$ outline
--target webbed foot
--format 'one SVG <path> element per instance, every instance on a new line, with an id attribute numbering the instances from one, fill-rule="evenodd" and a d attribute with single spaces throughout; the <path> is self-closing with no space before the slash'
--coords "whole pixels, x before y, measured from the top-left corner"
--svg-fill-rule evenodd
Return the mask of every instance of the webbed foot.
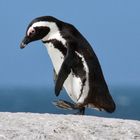
<path id="1" fill-rule="evenodd" d="M 84 115 L 85 113 L 85 107 L 81 105 L 77 104 L 74 104 L 64 100 L 57 100 L 59 101 L 54 101 L 53 104 L 57 107 L 64 109 L 73 110 L 77 110 L 79 111 L 73 114 L 77 115 Z"/>
<path id="2" fill-rule="evenodd" d="M 71 103 L 63 100 L 57 100 L 59 101 L 54 101 L 53 104 L 58 107 L 64 109 L 69 109 L 70 110 L 75 109 L 74 106 L 75 105 Z"/>

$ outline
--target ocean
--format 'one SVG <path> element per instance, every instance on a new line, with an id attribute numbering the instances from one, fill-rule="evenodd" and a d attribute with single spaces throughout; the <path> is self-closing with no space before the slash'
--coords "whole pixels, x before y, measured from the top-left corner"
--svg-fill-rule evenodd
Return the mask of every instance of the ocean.
<path id="1" fill-rule="evenodd" d="M 64 90 L 61 92 L 59 97 L 56 97 L 54 93 L 54 89 L 52 88 L 25 88 L 18 87 L 18 88 L 13 87 L 9 88 L 0 88 L 0 112 L 24 112 L 43 113 L 64 114 L 73 114 L 76 112 L 73 110 L 66 110 L 60 109 L 56 107 L 51 103 L 59 99 L 63 99 L 69 101 L 71 101 Z M 115 112 L 110 114 L 102 111 L 98 111 L 93 109 L 86 109 L 86 115 L 99 116 L 103 117 L 120 118 L 125 119 L 140 120 L 140 88 L 126 87 L 113 87 L 111 88 L 110 89 L 111 95 L 112 95 L 116 103 L 116 107 L 117 107 Z"/>

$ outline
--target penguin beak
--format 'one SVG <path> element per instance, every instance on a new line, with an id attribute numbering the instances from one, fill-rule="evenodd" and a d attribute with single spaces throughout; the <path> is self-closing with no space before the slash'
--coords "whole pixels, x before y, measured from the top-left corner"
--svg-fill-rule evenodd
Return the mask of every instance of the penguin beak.
<path id="1" fill-rule="evenodd" d="M 22 49 L 26 47 L 28 43 L 32 42 L 31 41 L 31 39 L 27 36 L 25 36 L 20 45 L 21 50 Z"/>

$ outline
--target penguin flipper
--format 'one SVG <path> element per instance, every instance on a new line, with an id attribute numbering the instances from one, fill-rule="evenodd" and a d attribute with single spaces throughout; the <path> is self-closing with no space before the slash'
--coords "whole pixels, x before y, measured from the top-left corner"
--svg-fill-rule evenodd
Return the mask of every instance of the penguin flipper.
<path id="1" fill-rule="evenodd" d="M 60 91 L 62 88 L 64 82 L 67 78 L 71 71 L 72 66 L 74 62 L 74 48 L 76 44 L 75 42 L 71 41 L 70 40 L 67 44 L 67 53 L 65 58 L 63 62 L 59 72 L 58 75 L 55 86 L 55 95 L 58 96 L 60 92 Z"/>
<path id="2" fill-rule="evenodd" d="M 70 69 L 67 65 L 64 64 L 63 67 L 62 66 L 59 72 L 58 77 L 56 81 L 55 88 L 55 95 L 58 96 L 62 88 L 64 82 L 68 76 L 71 70 Z"/>

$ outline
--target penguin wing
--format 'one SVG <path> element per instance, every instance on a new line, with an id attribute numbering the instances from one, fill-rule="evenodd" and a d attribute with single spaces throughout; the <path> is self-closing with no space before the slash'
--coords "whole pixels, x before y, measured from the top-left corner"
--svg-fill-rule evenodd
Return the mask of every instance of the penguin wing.
<path id="1" fill-rule="evenodd" d="M 74 50 L 76 49 L 74 49 L 76 46 L 77 45 L 76 42 L 72 41 L 68 41 L 66 45 L 67 45 L 67 53 L 65 58 L 63 62 L 59 72 L 57 78 L 55 86 L 55 95 L 58 96 L 60 92 L 60 91 L 62 88 L 64 82 L 67 78 L 71 71 L 71 69 L 74 63 L 74 52 L 75 54 Z"/>

